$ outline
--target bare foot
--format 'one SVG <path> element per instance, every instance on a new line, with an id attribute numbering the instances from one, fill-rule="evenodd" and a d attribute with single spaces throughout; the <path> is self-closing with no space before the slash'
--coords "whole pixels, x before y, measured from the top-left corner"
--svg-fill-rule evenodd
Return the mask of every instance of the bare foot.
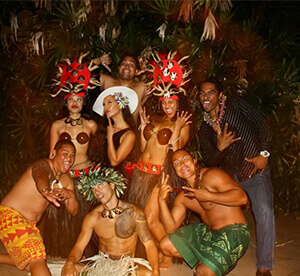
<path id="1" fill-rule="evenodd" d="M 162 259 L 160 259 L 159 268 L 162 269 L 167 269 L 171 266 L 172 262 L 172 257 L 165 256 L 164 255 Z"/>

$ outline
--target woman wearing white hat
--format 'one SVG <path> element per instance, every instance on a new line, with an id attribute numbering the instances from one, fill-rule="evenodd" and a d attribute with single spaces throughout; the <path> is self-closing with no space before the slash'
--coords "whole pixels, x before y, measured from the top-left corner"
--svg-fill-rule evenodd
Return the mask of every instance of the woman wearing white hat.
<path id="1" fill-rule="evenodd" d="M 132 114 L 136 109 L 138 104 L 138 98 L 136 92 L 127 87 L 121 86 L 114 86 L 116 87 L 111 87 L 105 90 L 99 95 L 94 104 L 93 110 L 104 118 L 107 122 L 103 125 L 98 127 L 96 142 L 99 146 L 92 145 L 93 151 L 91 158 L 94 162 L 102 161 L 102 163 L 106 163 L 122 173 L 128 178 L 125 167 L 127 161 L 132 161 L 134 158 L 134 153 L 132 152 L 134 148 L 136 140 L 135 129 L 135 123 Z M 104 148 L 106 149 L 107 155 L 100 159 Z"/>

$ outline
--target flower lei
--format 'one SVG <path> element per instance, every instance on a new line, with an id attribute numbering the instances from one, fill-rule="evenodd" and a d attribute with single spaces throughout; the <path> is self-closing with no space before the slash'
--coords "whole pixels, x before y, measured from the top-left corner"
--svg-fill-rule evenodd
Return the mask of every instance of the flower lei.
<path id="1" fill-rule="evenodd" d="M 114 183 L 115 185 L 115 191 L 118 198 L 123 194 L 126 187 L 125 183 L 127 183 L 127 180 L 120 172 L 116 171 L 112 168 L 107 168 L 96 166 L 95 170 L 90 170 L 89 174 L 87 175 L 82 175 L 79 180 L 80 182 L 78 185 L 78 189 L 81 194 L 89 201 L 94 202 L 98 202 L 94 195 L 92 191 L 92 188 L 98 184 L 102 184 L 104 180 L 105 181 L 109 183 Z"/>
<path id="2" fill-rule="evenodd" d="M 208 112 L 204 112 L 204 120 L 208 125 L 213 126 L 218 125 L 221 121 L 225 113 L 225 106 L 226 96 L 223 95 L 221 99 L 220 106 L 220 110 L 219 114 L 218 119 L 214 120 L 211 119 L 209 114 Z"/>
<path id="3" fill-rule="evenodd" d="M 123 109 L 127 106 L 129 105 L 129 100 L 128 96 L 124 95 L 120 92 L 121 93 L 114 93 L 113 95 L 119 106 Z"/>

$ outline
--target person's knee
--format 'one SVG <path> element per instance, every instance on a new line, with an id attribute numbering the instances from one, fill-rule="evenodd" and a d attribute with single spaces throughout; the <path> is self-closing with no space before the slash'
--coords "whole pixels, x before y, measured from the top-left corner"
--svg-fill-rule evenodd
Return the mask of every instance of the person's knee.
<path id="1" fill-rule="evenodd" d="M 181 257 L 176 249 L 173 245 L 170 240 L 166 235 L 162 240 L 161 240 L 159 245 L 161 250 L 164 255 L 168 256 Z"/>
<path id="2" fill-rule="evenodd" d="M 51 275 L 49 270 L 47 266 L 46 260 L 44 259 L 37 259 L 30 262 L 30 271 L 32 276 L 38 275 L 41 276 Z"/>
<path id="3" fill-rule="evenodd" d="M 137 268 L 138 275 L 141 276 L 150 276 L 152 275 L 152 271 L 151 271 L 145 267 L 143 266 L 139 266 L 141 267 Z"/>
<path id="4" fill-rule="evenodd" d="M 215 274 L 211 269 L 200 262 L 199 262 L 194 269 L 194 276 L 215 276 Z"/>
<path id="5" fill-rule="evenodd" d="M 170 255 L 169 249 L 169 245 L 168 247 L 170 241 L 169 240 L 167 237 L 164 237 L 160 242 L 159 246 L 161 250 L 164 255 Z"/>

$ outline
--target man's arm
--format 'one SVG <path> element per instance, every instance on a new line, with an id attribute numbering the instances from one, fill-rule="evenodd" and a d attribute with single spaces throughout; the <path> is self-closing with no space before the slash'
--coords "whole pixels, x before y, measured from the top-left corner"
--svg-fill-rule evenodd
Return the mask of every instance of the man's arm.
<path id="1" fill-rule="evenodd" d="M 270 150 L 272 135 L 269 121 L 267 117 L 265 115 L 262 110 L 261 110 L 256 106 L 251 103 L 244 98 L 243 97 L 239 97 L 235 100 L 234 104 L 234 108 L 238 108 L 244 115 L 248 120 L 250 125 L 251 124 L 252 124 L 256 130 L 256 134 L 261 138 L 259 140 L 261 144 L 261 150 Z"/>
<path id="2" fill-rule="evenodd" d="M 111 58 L 109 54 L 111 53 L 107 53 L 105 54 L 104 54 L 100 57 L 93 59 L 92 62 L 97 65 L 103 65 L 110 73 L 111 71 L 111 70 L 109 66 L 109 65 L 111 62 Z"/>
<path id="3" fill-rule="evenodd" d="M 169 195 L 173 190 L 171 186 L 168 183 L 169 179 L 169 175 L 165 176 L 165 174 L 163 174 L 159 197 L 160 216 L 161 220 L 166 232 L 168 233 L 172 233 L 178 229 L 183 221 L 186 215 L 186 208 L 182 200 L 182 194 L 177 195 L 177 197 L 175 198 L 173 206 L 172 211 L 170 211 L 167 204 L 167 200 Z"/>
<path id="4" fill-rule="evenodd" d="M 65 174 L 61 176 L 61 182 L 64 188 L 60 189 L 53 189 L 53 193 L 55 193 L 58 197 L 59 195 L 60 200 L 64 202 L 66 208 L 69 213 L 74 216 L 78 213 L 79 203 L 76 196 L 75 192 L 74 183 L 72 179 L 69 175 Z"/>
<path id="5" fill-rule="evenodd" d="M 152 268 L 152 275 L 155 276 L 161 274 L 159 273 L 158 254 L 158 250 L 148 227 L 146 219 L 144 214 L 142 210 L 137 208 L 136 213 L 137 211 L 136 218 L 136 225 L 138 234 L 141 241 L 145 247 L 147 255 L 147 258 Z"/>
<path id="6" fill-rule="evenodd" d="M 217 148 L 217 144 L 213 144 L 213 138 L 210 132 L 214 130 L 204 122 L 202 122 L 200 128 L 199 134 L 200 146 L 202 155 L 204 163 L 209 167 L 219 167 L 220 164 L 226 152 L 222 152 Z"/>
<path id="7" fill-rule="evenodd" d="M 46 160 L 40 160 L 36 162 L 35 162 L 32 167 L 32 177 L 35 183 L 37 191 L 47 200 L 52 203 L 57 207 L 60 207 L 60 199 L 56 194 L 51 191 L 50 184 L 50 177 L 52 173 L 49 164 Z"/>
<path id="8" fill-rule="evenodd" d="M 234 103 L 234 108 L 238 108 L 242 114 L 248 119 L 248 123 L 253 127 L 255 134 L 259 137 L 258 141 L 260 142 L 260 147 L 259 152 L 266 150 L 270 152 L 272 136 L 269 120 L 261 110 L 256 106 L 252 104 L 242 97 L 238 97 Z M 257 170 L 261 170 L 260 174 L 264 174 L 263 173 L 268 164 L 268 157 L 263 156 L 258 153 L 256 157 L 249 159 L 250 158 L 245 158 L 246 161 L 253 163 L 254 167 L 249 176 L 250 179 Z"/>
<path id="9" fill-rule="evenodd" d="M 241 206 L 247 204 L 248 200 L 247 196 L 245 192 L 238 183 L 231 178 L 227 173 L 222 170 L 218 168 L 209 168 L 203 173 L 201 183 L 203 183 L 199 189 L 195 189 L 187 187 L 182 187 L 185 191 L 185 196 L 192 198 L 196 198 L 200 202 L 211 202 L 222 205 L 229 206 Z"/>
<path id="10" fill-rule="evenodd" d="M 74 246 L 69 254 L 65 264 L 62 271 L 62 276 L 69 276 L 78 275 L 75 268 L 75 264 L 81 259 L 83 252 L 89 241 L 92 235 L 93 227 L 95 221 L 95 217 L 92 214 L 94 213 L 89 213 L 84 219 L 82 226 L 81 231 Z"/>
<path id="11" fill-rule="evenodd" d="M 100 73 L 100 79 L 101 87 L 102 85 L 103 89 L 106 89 L 112 86 L 114 86 L 115 79 L 111 76 L 106 74 Z"/>
<path id="12" fill-rule="evenodd" d="M 140 102 L 141 107 L 143 107 L 146 102 L 151 96 L 151 94 L 147 94 L 147 85 L 144 83 L 142 83 L 143 87 L 142 88 L 142 94 Z"/>

